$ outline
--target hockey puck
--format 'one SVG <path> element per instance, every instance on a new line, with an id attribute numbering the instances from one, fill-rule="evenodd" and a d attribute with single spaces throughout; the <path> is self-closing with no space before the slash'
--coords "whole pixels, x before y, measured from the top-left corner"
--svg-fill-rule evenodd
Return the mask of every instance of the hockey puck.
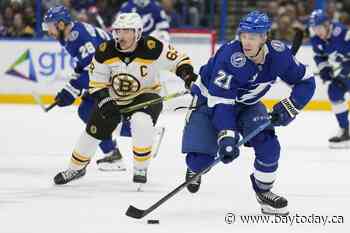
<path id="1" fill-rule="evenodd" d="M 147 224 L 159 224 L 159 220 L 147 220 Z"/>

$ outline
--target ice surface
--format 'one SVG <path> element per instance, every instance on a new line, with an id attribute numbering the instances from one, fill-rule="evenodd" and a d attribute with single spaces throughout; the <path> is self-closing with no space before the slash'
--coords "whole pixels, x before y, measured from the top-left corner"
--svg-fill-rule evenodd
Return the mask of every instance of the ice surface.
<path id="1" fill-rule="evenodd" d="M 203 177 L 202 189 L 195 196 L 184 190 L 142 220 L 135 220 L 125 216 L 126 209 L 131 203 L 139 208 L 146 208 L 184 181 L 185 170 L 184 157 L 180 152 L 181 135 L 184 122 L 184 113 L 166 113 L 160 117 L 159 124 L 166 127 L 166 134 L 158 156 L 152 163 L 149 172 L 149 183 L 142 192 L 136 192 L 131 180 L 131 158 L 130 139 L 126 138 L 119 139 L 120 148 L 126 159 L 129 168 L 127 172 L 101 172 L 96 169 L 95 159 L 101 157 L 99 152 L 90 165 L 86 176 L 82 179 L 64 186 L 53 186 L 52 179 L 57 172 L 66 168 L 76 140 L 84 128 L 77 115 L 75 107 L 56 109 L 44 114 L 38 106 L 21 106 L 1 105 L 0 113 L 0 233 L 22 232 L 27 233 L 81 233 L 168 232 L 282 232 L 349 232 L 350 180 L 350 150 L 330 150 L 327 146 L 327 140 L 336 130 L 337 126 L 331 112 L 303 112 L 289 127 L 277 129 L 282 147 L 278 179 L 273 190 L 288 197 L 291 215 L 306 215 L 343 216 L 345 224 L 292 224 L 247 224 L 240 222 L 238 216 L 235 224 L 229 225 L 224 222 L 225 213 L 231 212 L 237 215 L 257 215 L 260 211 L 249 181 L 254 155 L 251 149 L 244 148 L 239 158 L 229 165 L 220 164 Z M 146 219 L 160 219 L 160 225 L 146 225 Z"/>

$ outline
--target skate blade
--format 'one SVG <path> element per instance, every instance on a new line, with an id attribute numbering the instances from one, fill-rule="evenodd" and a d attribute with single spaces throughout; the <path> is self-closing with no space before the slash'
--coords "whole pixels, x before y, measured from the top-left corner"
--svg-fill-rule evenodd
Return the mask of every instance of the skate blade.
<path id="1" fill-rule="evenodd" d="M 287 206 L 282 208 L 274 208 L 268 205 L 261 205 L 261 211 L 263 214 L 270 215 L 280 215 L 282 216 L 289 215 L 289 212 Z"/>
<path id="2" fill-rule="evenodd" d="M 330 141 L 329 145 L 329 148 L 332 149 L 349 149 L 350 147 L 350 141 L 346 141 L 346 142 L 335 143 L 331 143 Z"/>

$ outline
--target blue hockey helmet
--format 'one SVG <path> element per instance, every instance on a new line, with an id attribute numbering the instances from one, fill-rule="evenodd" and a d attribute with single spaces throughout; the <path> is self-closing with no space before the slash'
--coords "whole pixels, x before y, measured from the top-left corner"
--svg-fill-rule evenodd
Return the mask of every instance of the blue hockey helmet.
<path id="1" fill-rule="evenodd" d="M 150 5 L 151 0 L 133 0 L 133 3 L 139 7 L 143 8 L 147 6 L 149 3 Z"/>
<path id="2" fill-rule="evenodd" d="M 244 16 L 240 22 L 237 30 L 238 34 L 242 32 L 259 33 L 267 33 L 270 29 L 272 24 L 269 18 L 266 13 L 259 11 L 256 10 L 249 13 L 245 16 Z"/>
<path id="3" fill-rule="evenodd" d="M 62 21 L 66 24 L 68 24 L 72 22 L 72 19 L 70 14 L 67 8 L 62 5 L 58 5 L 60 6 L 57 6 L 49 8 L 47 12 L 44 16 L 43 22 L 42 27 L 43 25 L 43 30 L 47 30 L 47 24 L 50 23 L 56 23 Z"/>
<path id="4" fill-rule="evenodd" d="M 326 14 L 323 10 L 319 9 L 317 9 L 313 11 L 310 16 L 309 19 L 308 25 L 311 27 L 315 27 L 321 25 L 325 22 L 329 20 L 328 16 Z"/>

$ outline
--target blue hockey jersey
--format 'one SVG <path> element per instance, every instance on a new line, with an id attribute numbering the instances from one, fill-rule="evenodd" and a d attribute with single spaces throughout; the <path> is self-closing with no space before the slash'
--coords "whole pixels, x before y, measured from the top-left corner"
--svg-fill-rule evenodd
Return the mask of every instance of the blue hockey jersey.
<path id="1" fill-rule="evenodd" d="M 312 35 L 311 40 L 312 47 L 315 54 L 314 59 L 320 71 L 326 66 L 330 66 L 329 61 L 328 63 L 330 57 L 333 60 L 342 63 L 350 61 L 350 32 L 346 26 L 340 23 L 331 23 L 331 33 L 330 38 L 325 41 L 321 39 L 316 35 Z"/>
<path id="2" fill-rule="evenodd" d="M 129 1 L 123 4 L 120 9 L 119 13 L 124 13 L 135 12 L 139 14 L 141 16 L 143 23 L 144 28 L 143 29 L 143 34 L 144 36 L 149 35 L 154 31 L 168 30 L 169 28 L 169 23 L 167 20 L 166 14 L 165 12 L 158 3 L 153 0 L 151 0 L 150 4 L 143 8 L 139 7 L 138 6 L 134 4 L 132 0 L 129 0 Z"/>
<path id="3" fill-rule="evenodd" d="M 239 41 L 236 40 L 225 44 L 218 50 L 214 57 L 210 58 L 207 64 L 200 68 L 200 79 L 198 79 L 192 89 L 193 93 L 198 95 L 206 100 L 208 106 L 215 109 L 215 114 L 219 114 L 220 121 L 215 125 L 218 130 L 228 129 L 235 130 L 235 105 L 240 104 L 250 105 L 257 103 L 269 90 L 278 77 L 287 84 L 292 87 L 291 97 L 297 108 L 302 109 L 309 101 L 312 97 L 315 89 L 315 83 L 314 78 L 310 70 L 304 65 L 297 61 L 285 44 L 279 41 L 274 41 L 268 42 L 264 45 L 266 53 L 264 63 L 262 64 L 256 64 L 245 56 Z"/>
<path id="4" fill-rule="evenodd" d="M 60 43 L 75 60 L 76 62 L 75 71 L 81 74 L 77 79 L 75 83 L 82 89 L 87 89 L 89 81 L 88 73 L 87 71 L 83 71 L 85 67 L 89 65 L 94 55 L 95 50 L 100 43 L 107 40 L 109 40 L 113 37 L 108 33 L 99 28 L 93 26 L 89 24 L 80 22 L 73 22 L 73 26 L 67 40 L 59 41 Z"/>

